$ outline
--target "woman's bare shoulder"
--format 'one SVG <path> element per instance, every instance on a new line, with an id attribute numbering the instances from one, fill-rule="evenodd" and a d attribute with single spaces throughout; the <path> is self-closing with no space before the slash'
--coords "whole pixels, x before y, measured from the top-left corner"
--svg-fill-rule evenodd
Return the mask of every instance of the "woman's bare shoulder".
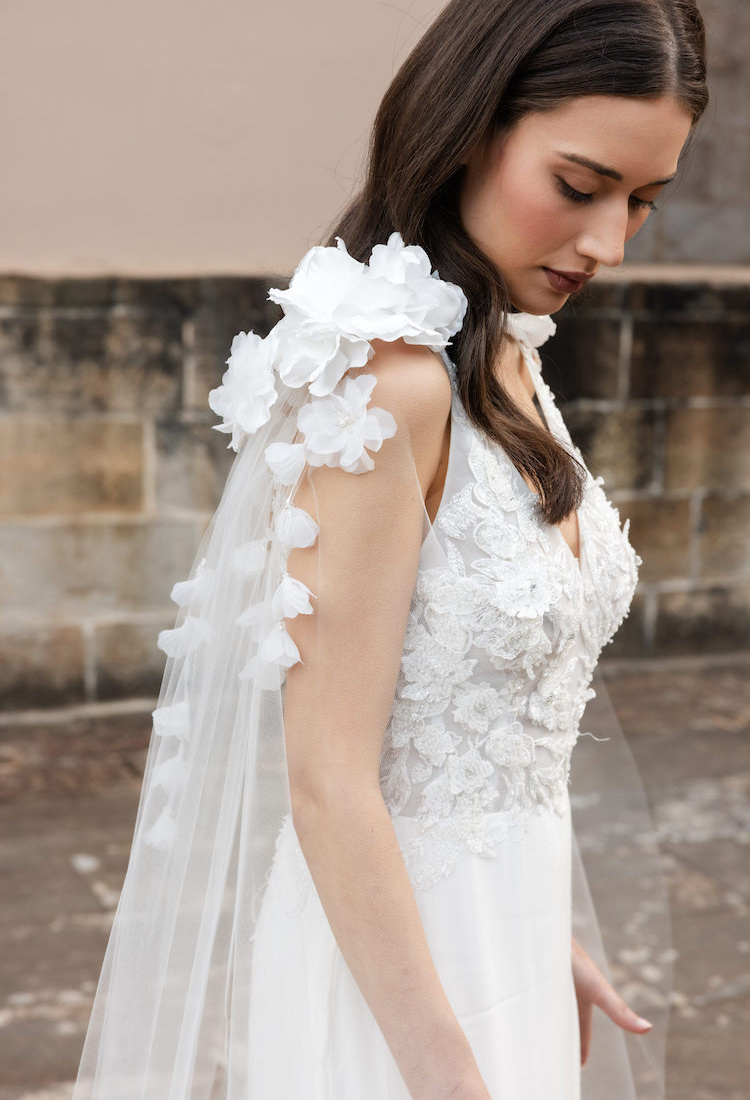
<path id="1" fill-rule="evenodd" d="M 372 396 L 372 404 L 384 406 L 402 417 L 414 435 L 442 434 L 450 414 L 452 392 L 450 379 L 445 364 L 438 353 L 422 345 L 411 345 L 400 339 L 395 341 L 372 340 L 374 355 L 361 370 L 376 376 L 377 383 Z"/>

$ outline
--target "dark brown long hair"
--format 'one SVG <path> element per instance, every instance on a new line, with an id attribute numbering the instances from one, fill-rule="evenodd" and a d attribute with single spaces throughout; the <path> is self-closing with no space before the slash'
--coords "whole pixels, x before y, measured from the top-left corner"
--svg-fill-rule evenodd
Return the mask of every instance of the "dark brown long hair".
<path id="1" fill-rule="evenodd" d="M 403 63 L 384 96 L 373 124 L 364 186 L 326 237 L 331 246 L 340 235 L 352 256 L 367 262 L 373 246 L 398 230 L 406 243 L 423 246 L 441 277 L 462 286 L 469 303 L 463 327 L 452 342 L 451 355 L 457 365 L 461 401 L 473 422 L 502 446 L 513 463 L 537 486 L 546 520 L 555 525 L 581 504 L 583 469 L 552 436 L 519 410 L 493 372 L 504 338 L 505 316 L 512 308 L 502 271 L 474 244 L 460 221 L 458 200 L 465 156 L 475 144 L 514 124 L 531 111 L 546 110 L 581 94 L 650 97 L 672 94 L 685 104 L 696 123 L 707 105 L 704 25 L 694 0 L 451 0 Z"/>

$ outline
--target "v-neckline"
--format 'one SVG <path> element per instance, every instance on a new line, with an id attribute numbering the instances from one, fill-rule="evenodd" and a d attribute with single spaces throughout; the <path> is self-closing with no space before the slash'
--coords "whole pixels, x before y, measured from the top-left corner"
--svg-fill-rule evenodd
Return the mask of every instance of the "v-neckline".
<path id="1" fill-rule="evenodd" d="M 522 357 L 530 375 L 545 426 L 550 433 L 560 442 L 566 445 L 566 439 L 560 439 L 559 434 L 553 430 L 540 373 L 527 347 L 521 340 L 517 340 Z M 545 526 L 552 529 L 565 547 L 578 573 L 582 577 L 584 572 L 585 552 L 585 542 L 581 517 L 582 505 L 575 512 L 578 537 L 579 555 L 575 554 L 571 546 L 558 525 L 546 524 Z M 510 463 L 525 491 L 538 503 L 540 494 L 530 488 L 525 479 L 517 469 L 514 464 Z"/>

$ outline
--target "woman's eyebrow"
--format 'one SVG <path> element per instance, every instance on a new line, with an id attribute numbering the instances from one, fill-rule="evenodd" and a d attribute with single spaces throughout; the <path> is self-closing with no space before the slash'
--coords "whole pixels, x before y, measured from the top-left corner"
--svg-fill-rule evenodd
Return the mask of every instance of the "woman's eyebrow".
<path id="1" fill-rule="evenodd" d="M 565 153 L 560 151 L 556 154 L 569 161 L 578 164 L 598 174 L 619 182 L 623 180 L 622 174 L 613 168 L 609 168 L 587 158 L 576 154 Z M 653 186 L 662 186 L 672 181 L 676 178 L 676 173 L 664 179 L 653 182 L 642 186 L 650 187 Z"/>

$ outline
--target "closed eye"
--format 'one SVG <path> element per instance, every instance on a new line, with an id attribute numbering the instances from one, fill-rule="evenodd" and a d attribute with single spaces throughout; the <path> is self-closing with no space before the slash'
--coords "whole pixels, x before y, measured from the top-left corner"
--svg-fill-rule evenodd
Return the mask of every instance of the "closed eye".
<path id="1" fill-rule="evenodd" d="M 562 177 L 556 176 L 559 191 L 565 197 L 574 202 L 582 204 L 588 204 L 594 201 L 594 194 L 579 191 L 570 186 Z M 628 200 L 633 208 L 639 210 L 655 211 L 657 207 L 654 201 L 643 200 L 631 195 Z"/>

